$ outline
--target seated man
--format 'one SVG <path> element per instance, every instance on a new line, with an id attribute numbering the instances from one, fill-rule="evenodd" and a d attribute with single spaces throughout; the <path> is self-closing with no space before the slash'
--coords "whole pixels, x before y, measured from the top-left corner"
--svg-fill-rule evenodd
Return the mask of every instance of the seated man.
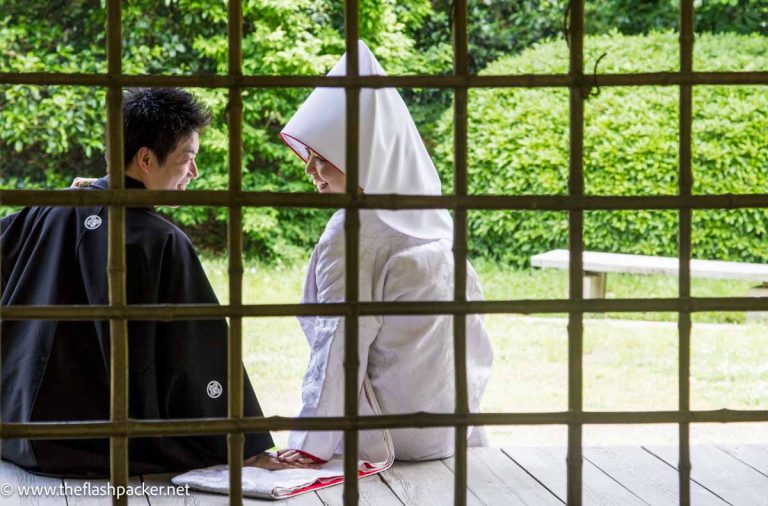
<path id="1" fill-rule="evenodd" d="M 2 321 L 2 421 L 11 422 L 109 420 L 110 364 L 109 321 L 24 321 Z M 0 221 L 2 252 L 2 305 L 107 304 L 108 207 L 35 207 L 29 207 Z M 129 321 L 129 416 L 134 419 L 177 419 L 227 416 L 227 322 L 221 319 L 189 321 Z M 209 123 L 210 114 L 190 93 L 179 89 L 139 89 L 126 92 L 124 104 L 124 157 L 127 189 L 183 190 L 198 174 L 195 158 L 199 148 L 198 131 Z M 217 300 L 187 235 L 149 207 L 126 208 L 125 229 L 128 304 L 218 304 Z M 109 439 L 3 440 L 2 457 L 34 473 L 62 476 L 105 477 L 109 475 Z M 209 436 L 153 437 L 129 439 L 130 474 L 139 474 L 177 471 L 227 463 L 226 435 Z M 245 436 L 245 463 L 268 468 L 286 467 L 263 452 L 274 445 L 269 433 L 252 433 Z M 263 416 L 247 374 L 244 378 L 244 415 Z M 95 181 L 88 189 L 73 191 L 100 191 L 108 188 L 107 177 Z"/>

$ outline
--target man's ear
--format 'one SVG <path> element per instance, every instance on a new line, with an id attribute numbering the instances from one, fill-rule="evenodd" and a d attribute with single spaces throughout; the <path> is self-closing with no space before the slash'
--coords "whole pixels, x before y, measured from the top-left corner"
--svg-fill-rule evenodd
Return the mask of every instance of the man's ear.
<path id="1" fill-rule="evenodd" d="M 146 147 L 141 147 L 137 152 L 134 159 L 137 167 L 142 174 L 149 174 L 157 164 L 156 162 L 156 158 L 152 150 Z"/>

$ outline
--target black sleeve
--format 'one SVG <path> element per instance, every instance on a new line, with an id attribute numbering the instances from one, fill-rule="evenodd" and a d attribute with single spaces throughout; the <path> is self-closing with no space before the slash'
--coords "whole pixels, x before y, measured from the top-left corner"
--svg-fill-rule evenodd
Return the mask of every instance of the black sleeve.
<path id="1" fill-rule="evenodd" d="M 212 319 L 180 320 L 156 322 L 137 322 L 131 333 L 132 338 L 139 340 L 144 336 L 156 335 L 153 346 L 144 346 L 136 340 L 132 349 L 132 360 L 145 360 L 148 369 L 142 372 L 144 385 L 150 385 L 152 391 L 146 393 L 148 398 L 157 391 L 156 413 L 147 412 L 145 417 L 176 418 L 207 417 L 222 418 L 227 416 L 228 328 L 225 318 Z M 155 252 L 155 258 L 130 254 L 132 265 L 128 266 L 130 300 L 164 304 L 219 304 L 196 253 L 187 237 L 178 231 L 168 235 Z M 247 375 L 244 370 L 244 416 L 262 417 L 263 414 Z M 259 433 L 246 436 L 246 457 L 274 446 L 269 433 Z M 153 274 L 150 278 L 138 279 L 131 274 L 131 270 Z M 139 325 L 152 327 L 142 331 Z"/>
<path id="2" fill-rule="evenodd" d="M 24 235 L 24 226 L 25 224 L 24 215 L 29 212 L 29 207 L 23 211 L 12 214 L 0 220 L 0 258 L 2 262 L 0 270 L 1 281 L 0 290 L 4 290 L 10 277 L 10 273 L 17 260 Z"/>

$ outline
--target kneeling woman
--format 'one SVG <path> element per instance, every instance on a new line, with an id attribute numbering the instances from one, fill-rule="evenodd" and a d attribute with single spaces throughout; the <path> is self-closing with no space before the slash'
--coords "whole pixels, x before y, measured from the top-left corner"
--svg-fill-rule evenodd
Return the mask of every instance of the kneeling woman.
<path id="1" fill-rule="evenodd" d="M 455 407 L 452 315 L 386 316 L 359 317 L 359 358 L 360 414 L 395 414 L 419 412 L 451 413 Z M 427 210 L 360 210 L 359 301 L 447 301 L 453 299 L 452 219 L 445 209 Z M 360 90 L 359 175 L 361 191 L 370 194 L 401 194 L 440 195 L 440 179 L 403 100 L 394 88 Z M 312 93 L 283 130 L 280 137 L 306 164 L 306 171 L 321 194 L 345 192 L 345 91 L 337 88 L 318 88 Z M 301 417 L 342 416 L 344 403 L 344 321 L 343 317 L 319 316 L 298 318 L 312 351 L 303 383 Z M 335 303 L 344 301 L 345 285 L 344 209 L 334 213 L 312 254 L 303 291 L 302 303 Z M 418 429 L 414 428 L 360 432 L 360 457 L 376 459 L 385 445 L 393 449 L 396 460 L 422 460 L 448 457 L 454 453 L 454 429 L 450 427 Z M 466 327 L 469 410 L 477 413 L 488 378 L 493 354 L 480 315 L 467 315 Z M 312 459 L 325 460 L 342 451 L 342 431 L 292 431 L 286 451 L 281 452 L 281 459 L 297 462 Z M 383 69 L 362 41 L 359 45 L 360 75 L 384 75 Z M 483 299 L 475 271 L 467 265 L 467 300 Z M 483 429 L 471 428 L 469 444 L 481 445 L 485 442 Z M 345 75 L 346 59 L 345 55 L 328 75 Z"/>

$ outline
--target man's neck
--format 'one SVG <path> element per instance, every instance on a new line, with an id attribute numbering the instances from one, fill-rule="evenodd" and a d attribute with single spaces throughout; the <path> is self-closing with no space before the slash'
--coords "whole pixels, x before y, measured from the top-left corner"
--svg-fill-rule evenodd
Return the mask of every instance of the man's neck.
<path id="1" fill-rule="evenodd" d="M 136 180 L 141 182 L 146 185 L 146 183 L 143 178 L 139 171 L 134 168 L 136 167 L 130 166 L 126 168 L 125 172 L 125 176 Z"/>

